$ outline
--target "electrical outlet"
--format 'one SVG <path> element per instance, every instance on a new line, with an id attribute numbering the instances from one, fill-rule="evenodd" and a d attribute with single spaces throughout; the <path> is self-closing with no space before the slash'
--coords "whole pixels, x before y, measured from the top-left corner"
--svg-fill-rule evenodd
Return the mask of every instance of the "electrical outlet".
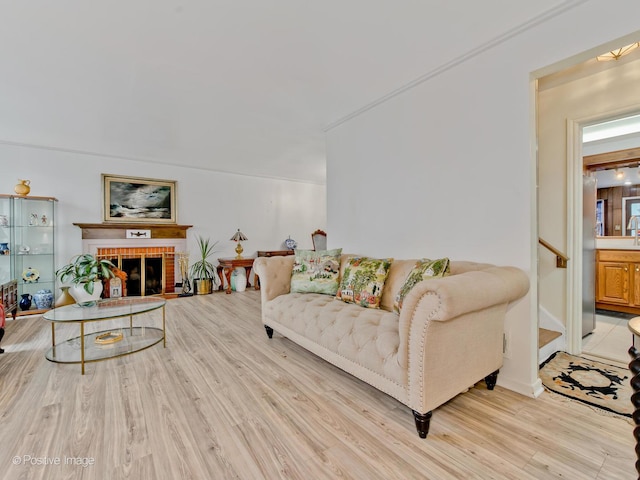
<path id="1" fill-rule="evenodd" d="M 510 333 L 506 332 L 503 335 L 503 357 L 509 359 L 511 358 L 511 342 Z"/>

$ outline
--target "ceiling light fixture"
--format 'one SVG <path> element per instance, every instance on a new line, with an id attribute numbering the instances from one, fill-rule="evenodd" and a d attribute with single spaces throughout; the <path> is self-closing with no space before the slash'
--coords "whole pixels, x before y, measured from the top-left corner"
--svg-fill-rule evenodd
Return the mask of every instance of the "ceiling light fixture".
<path id="1" fill-rule="evenodd" d="M 620 179 L 624 178 L 625 175 L 623 171 L 617 169 L 616 168 L 615 173 L 616 178 L 620 180 Z"/>
<path id="2" fill-rule="evenodd" d="M 629 53 L 640 46 L 640 42 L 638 42 L 607 52 L 596 57 L 598 61 L 604 61 L 617 60 L 623 56 Z"/>

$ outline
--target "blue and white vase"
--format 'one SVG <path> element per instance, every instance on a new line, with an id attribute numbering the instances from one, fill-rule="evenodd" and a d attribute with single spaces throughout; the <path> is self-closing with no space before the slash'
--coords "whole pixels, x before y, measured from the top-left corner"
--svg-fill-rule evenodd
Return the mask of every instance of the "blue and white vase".
<path id="1" fill-rule="evenodd" d="M 288 250 L 293 250 L 297 248 L 297 242 L 289 237 L 283 242 Z"/>
<path id="2" fill-rule="evenodd" d="M 33 295 L 33 299 L 35 303 L 37 309 L 43 309 L 47 310 L 52 308 L 54 298 L 52 290 L 44 289 L 43 290 L 39 290 Z"/>

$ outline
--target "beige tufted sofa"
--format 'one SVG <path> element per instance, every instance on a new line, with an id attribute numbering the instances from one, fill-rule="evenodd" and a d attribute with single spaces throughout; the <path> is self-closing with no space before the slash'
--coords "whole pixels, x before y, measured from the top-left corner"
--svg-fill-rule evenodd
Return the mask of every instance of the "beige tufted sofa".
<path id="1" fill-rule="evenodd" d="M 290 279 L 295 257 L 257 257 L 253 266 L 261 285 L 262 320 L 270 339 L 274 330 L 336 366 L 395 398 L 412 409 L 419 436 L 427 437 L 432 410 L 449 400 L 484 378 L 489 389 L 493 389 L 503 358 L 503 324 L 508 305 L 524 296 L 528 290 L 529 282 L 524 272 L 516 268 L 460 261 L 451 261 L 451 276 L 419 282 L 405 298 L 401 314 L 392 313 L 395 293 L 401 288 L 416 260 L 394 260 L 383 290 L 380 309 L 369 309 L 353 304 L 347 304 L 329 295 L 310 293 L 290 293 Z M 346 261 L 350 255 L 341 255 L 341 275 Z"/>

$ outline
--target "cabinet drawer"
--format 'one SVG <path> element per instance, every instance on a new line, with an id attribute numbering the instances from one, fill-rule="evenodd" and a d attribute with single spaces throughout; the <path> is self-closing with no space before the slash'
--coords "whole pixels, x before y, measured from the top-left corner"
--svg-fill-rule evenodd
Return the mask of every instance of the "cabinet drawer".
<path id="1" fill-rule="evenodd" d="M 640 263 L 640 251 L 612 250 L 597 250 L 597 256 L 598 260 L 603 261 L 617 262 Z"/>

